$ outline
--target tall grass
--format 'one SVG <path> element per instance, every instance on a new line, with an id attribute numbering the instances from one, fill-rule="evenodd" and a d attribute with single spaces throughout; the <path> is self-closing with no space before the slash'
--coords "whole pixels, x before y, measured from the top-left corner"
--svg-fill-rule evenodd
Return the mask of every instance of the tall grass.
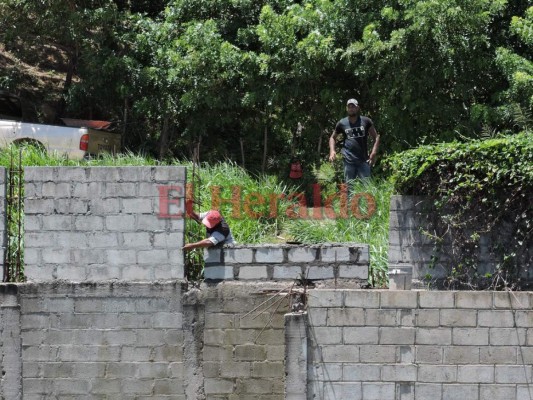
<path id="1" fill-rule="evenodd" d="M 349 213 L 348 217 L 313 219 L 317 211 L 312 209 L 313 204 L 308 204 L 307 219 L 296 214 L 302 209 L 297 199 L 289 197 L 296 189 L 309 192 L 309 188 L 298 187 L 284 182 L 274 175 L 253 175 L 234 163 L 227 161 L 212 165 L 204 164 L 195 167 L 190 161 L 170 160 L 162 163 L 152 158 L 131 153 L 114 156 L 109 155 L 94 159 L 84 160 L 71 160 L 66 157 L 46 154 L 42 149 L 30 147 L 11 147 L 0 151 L 0 165 L 7 167 L 14 165 L 29 166 L 129 166 L 182 165 L 187 167 L 188 174 L 187 181 L 193 185 L 194 201 L 194 211 L 199 212 L 206 211 L 212 208 L 215 198 L 214 194 L 217 189 L 221 200 L 220 209 L 230 225 L 236 241 L 243 244 L 274 243 L 293 241 L 309 244 L 333 242 L 352 242 L 368 244 L 370 249 L 370 264 L 374 276 L 384 276 L 387 267 L 389 204 L 392 186 L 384 180 L 375 180 L 364 183 L 358 182 L 354 183 L 354 193 L 368 193 L 375 200 L 376 210 L 368 219 L 359 219 Z M 322 197 L 334 195 L 336 190 L 335 180 L 332 172 L 326 167 L 316 177 L 323 191 Z M 192 220 L 188 220 L 186 227 L 188 241 L 200 240 L 205 234 L 204 228 Z M 334 207 L 338 215 L 340 205 L 336 204 Z M 239 198 L 233 199 L 233 194 L 239 194 Z M 364 201 L 361 210 L 366 211 Z M 195 257 L 201 259 L 200 251 Z M 198 278 L 198 270 L 194 278 Z"/>

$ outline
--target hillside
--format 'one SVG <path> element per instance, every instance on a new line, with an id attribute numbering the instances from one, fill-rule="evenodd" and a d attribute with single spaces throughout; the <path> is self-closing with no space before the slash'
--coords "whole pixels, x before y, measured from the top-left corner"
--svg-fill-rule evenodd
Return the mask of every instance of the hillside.
<path id="1" fill-rule="evenodd" d="M 65 59 L 60 49 L 44 45 L 34 45 L 27 49 L 18 48 L 12 45 L 8 50 L 5 45 L 0 43 L 0 90 L 5 90 L 14 94 L 21 98 L 24 119 L 29 121 L 50 123 L 55 120 L 56 108 L 60 99 L 66 73 Z"/>

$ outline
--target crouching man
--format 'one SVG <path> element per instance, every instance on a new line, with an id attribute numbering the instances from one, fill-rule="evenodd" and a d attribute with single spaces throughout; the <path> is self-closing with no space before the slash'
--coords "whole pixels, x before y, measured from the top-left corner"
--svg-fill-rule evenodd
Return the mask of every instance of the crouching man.
<path id="1" fill-rule="evenodd" d="M 198 214 L 191 212 L 190 216 L 196 221 L 206 226 L 206 239 L 193 243 L 186 244 L 182 249 L 185 251 L 191 250 L 195 248 L 206 248 L 223 244 L 233 244 L 235 243 L 228 225 L 218 210 L 211 210 L 210 211 Z"/>

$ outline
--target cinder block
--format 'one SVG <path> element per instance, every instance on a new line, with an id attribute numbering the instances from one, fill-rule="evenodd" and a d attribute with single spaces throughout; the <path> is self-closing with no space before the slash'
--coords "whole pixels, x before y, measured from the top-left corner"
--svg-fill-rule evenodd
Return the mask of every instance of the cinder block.
<path id="1" fill-rule="evenodd" d="M 416 400 L 442 400 L 442 384 L 421 383 L 417 382 L 415 384 L 415 396 Z"/>
<path id="2" fill-rule="evenodd" d="M 397 310 L 377 309 L 365 309 L 365 322 L 367 326 L 397 326 L 399 323 Z"/>
<path id="3" fill-rule="evenodd" d="M 517 384 L 532 383 L 532 365 L 495 365 L 495 383 L 512 384 Z"/>
<path id="4" fill-rule="evenodd" d="M 78 231 L 102 231 L 104 226 L 104 221 L 103 217 L 95 216 L 74 216 L 74 229 Z"/>
<path id="5" fill-rule="evenodd" d="M 515 399 L 516 393 L 516 389 L 515 385 L 480 385 L 480 399 L 503 400 Z"/>
<path id="6" fill-rule="evenodd" d="M 204 278 L 214 280 L 234 280 L 233 271 L 233 267 L 221 266 L 210 266 L 205 268 L 204 273 Z"/>
<path id="7" fill-rule="evenodd" d="M 479 347 L 479 359 L 481 364 L 516 364 L 517 356 L 517 347 L 511 346 L 496 346 L 493 345 L 485 347 Z M 532 364 L 529 361 L 528 364 Z"/>
<path id="8" fill-rule="evenodd" d="M 380 344 L 397 344 L 401 345 L 406 344 L 415 344 L 415 334 L 416 330 L 414 328 L 404 327 L 399 328 L 387 327 L 379 328 L 379 338 Z"/>
<path id="9" fill-rule="evenodd" d="M 381 381 L 381 365 L 363 364 L 343 364 L 343 379 L 346 381 L 358 381 L 362 382 L 377 381 Z"/>
<path id="10" fill-rule="evenodd" d="M 105 197 L 111 197 L 115 198 L 118 197 L 127 198 L 136 197 L 136 184 L 129 182 L 118 182 L 118 180 L 114 182 L 112 181 L 107 181 L 105 188 Z"/>
<path id="11" fill-rule="evenodd" d="M 371 344 L 377 345 L 379 342 L 379 328 L 375 327 L 355 327 L 351 326 L 347 328 L 343 328 L 343 344 L 354 344 L 358 345 Z M 327 329 L 331 329 L 329 326 Z"/>
<path id="12" fill-rule="evenodd" d="M 431 328 L 427 329 L 419 328 L 416 332 L 416 345 L 450 345 L 452 342 L 452 328 Z"/>
<path id="13" fill-rule="evenodd" d="M 494 307 L 498 309 L 531 309 L 530 302 L 531 297 L 529 292 L 525 293 L 517 292 L 513 291 L 508 291 L 504 292 L 493 292 L 494 300 Z"/>
<path id="14" fill-rule="evenodd" d="M 313 307 L 343 307 L 343 291 L 333 290 L 327 290 L 315 289 L 315 290 L 309 290 L 308 306 L 312 308 Z"/>
<path id="15" fill-rule="evenodd" d="M 207 248 L 205 249 L 204 250 L 204 260 L 206 264 L 213 263 L 219 264 L 223 260 L 221 259 L 222 255 L 222 249 L 220 248 Z"/>
<path id="16" fill-rule="evenodd" d="M 308 379 L 311 381 L 330 381 L 328 382 L 341 381 L 343 378 L 343 364 L 339 363 L 316 363 L 308 365 Z M 352 379 L 348 376 L 346 376 L 346 372 L 344 372 L 346 381 L 351 381 L 362 380 L 360 379 Z M 346 371 L 346 367 L 344 367 L 344 371 Z M 378 372 L 378 379 L 379 377 L 379 370 Z"/>
<path id="17" fill-rule="evenodd" d="M 273 279 L 278 279 L 282 280 L 287 279 L 300 279 L 303 277 L 302 268 L 298 266 L 289 266 L 281 265 L 279 266 L 274 266 Z"/>
<path id="18" fill-rule="evenodd" d="M 454 308 L 454 292 L 425 291 L 418 292 L 419 299 L 419 303 L 421 308 Z"/>
<path id="19" fill-rule="evenodd" d="M 489 344 L 489 330 L 486 328 L 452 328 L 452 343 L 455 345 L 475 345 L 484 346 Z"/>
<path id="20" fill-rule="evenodd" d="M 440 311 L 440 324 L 444 327 L 473 327 L 477 326 L 477 311 L 473 310 L 464 310 L 448 309 L 444 309 Z"/>
<path id="21" fill-rule="evenodd" d="M 150 267 L 146 267 L 135 265 L 129 265 L 126 267 L 121 268 L 121 279 L 129 281 L 152 281 L 154 278 L 154 269 Z"/>
<path id="22" fill-rule="evenodd" d="M 317 260 L 317 248 L 305 247 L 298 247 L 294 248 L 290 248 L 288 251 L 288 262 L 303 263 L 312 262 Z"/>
<path id="23" fill-rule="evenodd" d="M 526 345 L 527 335 L 527 330 L 524 328 L 490 328 L 489 332 L 491 345 L 502 346 L 508 345 L 513 346 L 522 346 Z"/>
<path id="24" fill-rule="evenodd" d="M 444 347 L 444 363 L 456 365 L 461 364 L 480 364 L 480 347 L 476 346 L 450 346 L 448 347 Z"/>
<path id="25" fill-rule="evenodd" d="M 470 365 L 466 365 L 462 366 L 460 365 L 457 372 L 458 378 L 458 382 L 463 383 L 494 383 L 494 366 Z"/>
<path id="26" fill-rule="evenodd" d="M 170 262 L 167 250 L 152 249 L 154 250 L 139 250 L 137 253 L 137 263 L 141 265 L 147 265 L 156 266 L 159 264 L 167 264 Z"/>
<path id="27" fill-rule="evenodd" d="M 115 250 L 109 249 L 105 250 L 106 258 L 107 262 L 112 266 L 123 265 L 131 265 L 136 264 L 136 254 L 135 250 Z"/>
<path id="28" fill-rule="evenodd" d="M 466 384 L 444 384 L 442 391 L 443 400 L 455 400 L 460 399 L 479 400 L 479 392 L 478 385 Z"/>
<path id="29" fill-rule="evenodd" d="M 417 365 L 383 365 L 381 375 L 382 381 L 389 382 L 413 382 L 417 380 Z"/>
<path id="30" fill-rule="evenodd" d="M 350 279 L 348 278 L 367 280 L 368 278 L 368 265 L 339 265 L 339 278 L 343 278 Z"/>
<path id="31" fill-rule="evenodd" d="M 121 207 L 121 212 L 127 214 L 153 214 L 155 209 L 152 199 L 148 198 L 124 198 L 120 200 L 122 204 Z"/>
<path id="32" fill-rule="evenodd" d="M 379 300 L 380 302 L 379 292 L 375 291 L 361 290 L 344 290 L 344 305 L 347 307 L 375 308 L 379 308 Z"/>
<path id="33" fill-rule="evenodd" d="M 329 266 L 310 266 L 306 268 L 305 277 L 310 280 L 314 280 L 333 279 L 334 277 L 334 272 L 333 267 Z"/>
<path id="34" fill-rule="evenodd" d="M 493 304 L 493 292 L 465 291 L 461 292 L 455 292 L 456 302 L 457 309 L 458 308 L 487 309 L 492 308 Z"/>
<path id="35" fill-rule="evenodd" d="M 243 266 L 238 269 L 238 279 L 245 280 L 264 280 L 268 278 L 267 270 L 267 266 L 253 266 L 249 267 Z"/>
<path id="36" fill-rule="evenodd" d="M 417 293 L 409 291 L 380 291 L 381 301 L 381 308 L 402 308 L 404 309 L 417 308 Z"/>
<path id="37" fill-rule="evenodd" d="M 426 310 L 422 309 L 418 309 L 416 313 L 416 326 L 424 328 L 427 327 L 438 327 L 440 323 L 440 311 L 436 309 Z"/>
<path id="38" fill-rule="evenodd" d="M 131 231 L 135 231 L 135 217 L 132 215 L 109 215 L 105 217 L 105 228 L 109 231 L 127 232 Z"/>
<path id="39" fill-rule="evenodd" d="M 368 383 L 362 382 L 363 399 L 374 400 L 393 399 L 395 395 L 395 383 Z"/>
<path id="40" fill-rule="evenodd" d="M 365 315 L 363 309 L 347 308 L 329 308 L 328 311 L 328 315 L 327 322 L 328 326 L 365 326 Z"/>
<path id="41" fill-rule="evenodd" d="M 437 365 L 425 365 L 421 364 L 423 365 L 419 365 L 418 372 L 418 382 L 437 383 L 453 383 L 457 382 L 457 366 Z"/>
<path id="42" fill-rule="evenodd" d="M 359 348 L 360 356 L 360 362 L 363 363 L 383 363 L 383 364 L 396 362 L 396 346 L 376 345 L 364 345 Z"/>
<path id="43" fill-rule="evenodd" d="M 533 327 L 533 311 L 514 311 L 515 315 L 516 325 L 518 327 L 530 328 Z M 507 322 L 511 322 L 509 320 L 512 316 L 513 312 L 509 312 L 510 315 L 511 313 L 511 317 L 507 316 Z"/>
<path id="44" fill-rule="evenodd" d="M 54 199 L 40 199 L 42 198 L 36 199 L 26 198 L 24 201 L 24 207 L 25 215 L 38 214 L 49 215 L 54 212 Z"/>
<path id="45" fill-rule="evenodd" d="M 423 346 L 417 345 L 416 348 L 415 359 L 416 363 L 423 364 L 441 364 L 443 361 L 443 351 L 442 347 L 438 346 Z"/>
<path id="46" fill-rule="evenodd" d="M 320 253 L 320 260 L 323 262 L 350 262 L 350 248 L 346 247 L 322 247 Z"/>
<path id="47" fill-rule="evenodd" d="M 284 253 L 283 248 L 267 247 L 257 248 L 255 252 L 255 261 L 258 263 L 282 263 L 284 260 Z"/>
<path id="48" fill-rule="evenodd" d="M 483 327 L 492 327 L 496 328 L 505 327 L 511 327 L 515 326 L 515 320 L 514 315 L 512 311 L 488 311 L 480 310 L 478 313 L 478 326 Z M 464 313 L 465 311 L 460 312 Z"/>
<path id="49" fill-rule="evenodd" d="M 240 264 L 244 263 L 248 264 L 252 263 L 253 257 L 253 250 L 246 248 L 234 248 L 232 249 L 223 249 L 224 253 L 224 259 L 225 263 L 232 264 Z"/>
<path id="50" fill-rule="evenodd" d="M 322 361 L 326 363 L 355 363 L 360 361 L 359 354 L 359 350 L 358 346 L 334 345 L 326 345 L 322 347 L 322 354 L 323 358 Z"/>

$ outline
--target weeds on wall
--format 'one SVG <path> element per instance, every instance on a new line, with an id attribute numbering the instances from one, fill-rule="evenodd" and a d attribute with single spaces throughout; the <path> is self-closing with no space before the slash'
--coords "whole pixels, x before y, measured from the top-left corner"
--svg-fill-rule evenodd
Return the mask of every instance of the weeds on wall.
<path id="1" fill-rule="evenodd" d="M 397 154 L 386 160 L 385 165 L 392 173 L 395 192 L 400 194 L 430 196 L 436 211 L 434 223 L 435 263 L 441 255 L 439 251 L 446 240 L 451 241 L 451 251 L 446 253 L 452 266 L 443 282 L 444 287 L 450 289 L 471 289 L 516 290 L 525 288 L 529 276 L 528 267 L 533 264 L 533 135 L 530 131 L 519 134 L 463 143 L 448 143 L 422 147 Z M 488 259 L 496 261 L 489 272 L 479 270 L 479 266 Z M 482 254 L 481 243 L 487 244 L 488 254 Z M 429 282 L 433 277 L 427 276 Z"/>

